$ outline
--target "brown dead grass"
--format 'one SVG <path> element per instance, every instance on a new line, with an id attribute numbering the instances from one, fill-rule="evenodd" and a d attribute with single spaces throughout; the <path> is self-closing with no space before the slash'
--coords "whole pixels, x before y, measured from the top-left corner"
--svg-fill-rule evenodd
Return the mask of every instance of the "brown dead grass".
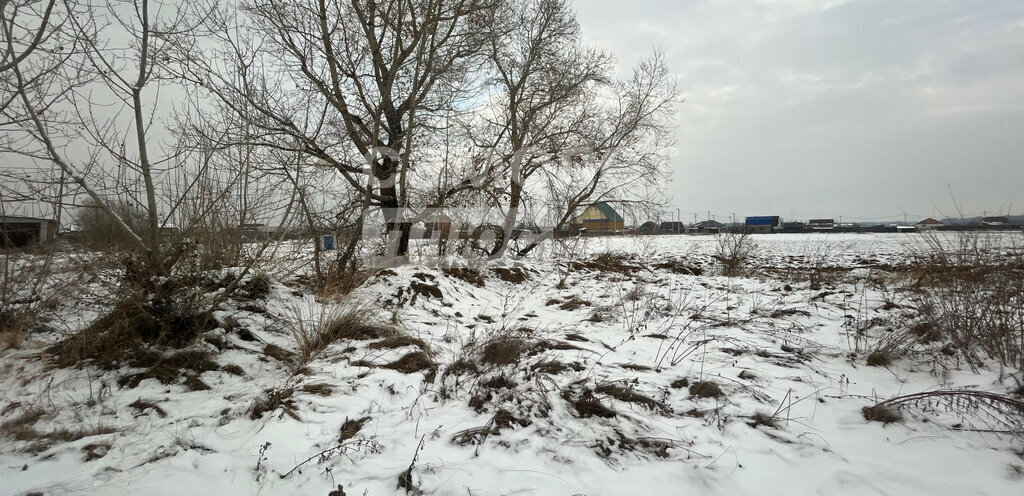
<path id="1" fill-rule="evenodd" d="M 329 346 L 334 343 L 349 340 L 370 340 L 396 337 L 399 333 L 395 327 L 384 323 L 379 319 L 375 310 L 369 306 L 356 304 L 333 307 L 325 307 L 317 314 L 309 318 L 302 317 L 303 313 L 300 308 L 295 309 L 295 317 L 286 320 L 285 324 L 291 332 L 297 344 L 299 364 L 304 365 L 322 353 Z"/>
<path id="2" fill-rule="evenodd" d="M 363 360 L 353 362 L 353 365 L 376 368 L 383 368 L 397 371 L 406 374 L 410 374 L 420 372 L 424 374 L 426 382 L 433 382 L 438 368 L 436 364 L 428 353 L 422 350 L 418 350 L 404 355 L 400 358 L 392 362 L 383 365 Z"/>
<path id="3" fill-rule="evenodd" d="M 875 421 L 885 423 L 890 423 L 898 421 L 902 419 L 902 415 L 896 409 L 888 407 L 889 406 L 879 404 L 869 407 L 865 407 L 862 409 L 862 413 L 865 419 L 869 421 Z"/>
<path id="4" fill-rule="evenodd" d="M 351 419 L 347 418 L 339 430 L 339 436 L 338 443 L 340 444 L 350 439 L 354 438 L 363 427 L 370 419 L 370 417 L 364 417 L 357 419 Z"/>
<path id="5" fill-rule="evenodd" d="M 524 338 L 513 336 L 503 336 L 489 341 L 482 346 L 480 354 L 480 360 L 491 365 L 504 366 L 516 364 L 521 360 L 523 356 L 531 350 L 531 344 Z"/>
<path id="6" fill-rule="evenodd" d="M 23 447 L 24 451 L 33 454 L 41 453 L 56 444 L 72 442 L 89 437 L 117 432 L 114 428 L 100 424 L 96 426 L 82 426 L 74 429 L 60 428 L 49 431 L 38 430 L 35 425 L 41 420 L 53 416 L 41 407 L 32 406 L 25 409 L 15 417 L 0 423 L 0 437 L 29 443 Z"/>
<path id="7" fill-rule="evenodd" d="M 319 396 L 328 397 L 332 395 L 334 390 L 332 386 L 324 383 L 315 383 L 303 385 L 300 389 L 305 392 Z"/>
<path id="8" fill-rule="evenodd" d="M 593 392 L 589 390 L 585 390 L 579 395 L 575 397 L 568 391 L 563 392 L 563 397 L 573 408 L 581 418 L 599 417 L 602 418 L 613 418 L 617 415 L 615 411 L 601 403 L 598 399 L 594 397 Z"/>
<path id="9" fill-rule="evenodd" d="M 407 354 L 395 361 L 383 366 L 385 368 L 398 371 L 407 374 L 418 372 L 423 372 L 427 382 L 432 382 L 437 370 L 437 366 L 428 353 L 421 351 L 416 351 Z"/>
<path id="10" fill-rule="evenodd" d="M 566 363 L 551 359 L 538 362 L 531 366 L 532 371 L 540 373 L 556 375 L 570 370 L 578 372 L 585 370 L 584 366 L 578 362 Z"/>
<path id="11" fill-rule="evenodd" d="M 689 391 L 692 396 L 703 398 L 715 398 L 724 396 L 724 393 L 718 384 L 710 381 L 699 381 L 690 385 Z"/>
<path id="12" fill-rule="evenodd" d="M 113 310 L 82 330 L 48 348 L 54 364 L 59 367 L 77 366 L 85 362 L 91 362 L 104 369 L 116 368 L 146 347 L 163 347 L 176 349 L 186 347 L 197 341 L 204 332 L 215 329 L 217 324 L 208 311 L 201 310 L 202 295 L 211 283 L 200 279 L 171 279 L 157 284 L 135 281 L 134 292 L 122 297 Z"/>
<path id="13" fill-rule="evenodd" d="M 425 351 L 429 349 L 427 343 L 421 339 L 406 335 L 397 335 L 395 336 L 389 337 L 377 342 L 371 343 L 368 347 L 371 349 L 392 349 L 413 346 Z"/>
<path id="14" fill-rule="evenodd" d="M 295 401 L 293 400 L 294 389 L 289 387 L 284 388 L 275 388 L 266 390 L 263 394 L 255 399 L 249 409 L 249 419 L 256 420 L 261 418 L 268 412 L 276 411 L 279 407 L 282 409 L 281 417 L 287 415 L 296 420 L 301 420 L 297 414 Z"/>
<path id="15" fill-rule="evenodd" d="M 519 268 L 493 268 L 491 270 L 497 277 L 503 281 L 515 284 L 520 284 L 526 281 L 529 277 L 526 270 Z"/>
<path id="16" fill-rule="evenodd" d="M 153 401 L 149 400 L 145 400 L 140 397 L 126 406 L 136 411 L 136 416 L 140 416 L 149 411 L 155 413 L 162 418 L 167 418 L 167 412 Z"/>
<path id="17" fill-rule="evenodd" d="M 450 364 L 445 368 L 444 375 L 447 376 L 472 375 L 479 372 L 479 368 L 476 363 L 465 358 L 460 358 Z"/>
<path id="18" fill-rule="evenodd" d="M 593 304 L 589 301 L 581 299 L 575 296 L 573 296 L 568 300 L 561 303 L 558 308 L 562 310 L 571 311 L 577 310 L 585 306 L 589 308 Z"/>
<path id="19" fill-rule="evenodd" d="M 480 270 L 466 267 L 451 267 L 443 269 L 443 273 L 450 277 L 462 280 L 474 286 L 481 287 L 485 287 L 485 280 Z"/>
<path id="20" fill-rule="evenodd" d="M 584 269 L 602 272 L 607 272 L 628 275 L 643 269 L 641 265 L 637 263 L 631 255 L 606 252 L 596 256 L 590 260 L 583 262 L 572 262 L 569 267 L 572 270 L 580 270 Z"/>
<path id="21" fill-rule="evenodd" d="M 606 395 L 620 401 L 641 405 L 649 409 L 668 413 L 669 409 L 666 405 L 632 389 L 623 384 L 607 383 L 596 385 L 594 392 Z"/>
<path id="22" fill-rule="evenodd" d="M 178 382 L 182 376 L 194 377 L 204 372 L 216 370 L 220 367 L 213 361 L 211 353 L 205 350 L 197 349 L 191 349 L 164 353 L 153 350 L 137 350 L 127 361 L 127 365 L 144 368 L 142 372 L 134 373 L 123 376 L 118 381 L 119 386 L 129 388 L 137 387 L 142 380 L 149 379 L 156 379 L 162 384 L 173 384 Z"/>

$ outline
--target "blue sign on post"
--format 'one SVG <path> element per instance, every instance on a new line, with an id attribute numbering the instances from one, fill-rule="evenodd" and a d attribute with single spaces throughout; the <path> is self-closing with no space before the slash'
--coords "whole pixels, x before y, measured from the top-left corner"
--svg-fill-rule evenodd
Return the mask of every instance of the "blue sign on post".
<path id="1" fill-rule="evenodd" d="M 320 245 L 321 249 L 326 251 L 335 250 L 335 235 L 326 235 L 320 237 Z"/>

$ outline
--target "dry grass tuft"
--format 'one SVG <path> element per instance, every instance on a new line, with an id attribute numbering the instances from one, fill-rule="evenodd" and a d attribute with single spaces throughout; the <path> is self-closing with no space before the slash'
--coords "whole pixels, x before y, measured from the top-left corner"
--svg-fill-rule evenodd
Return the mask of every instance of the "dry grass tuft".
<path id="1" fill-rule="evenodd" d="M 32 328 L 38 321 L 38 316 L 33 312 L 22 309 L 15 309 L 0 303 L 0 352 L 10 349 L 20 349 Z"/>
<path id="2" fill-rule="evenodd" d="M 580 417 L 585 418 L 593 417 L 612 418 L 616 417 L 616 412 L 610 408 L 604 405 L 590 394 L 586 394 L 570 402 Z"/>
<path id="3" fill-rule="evenodd" d="M 398 371 L 407 374 L 418 372 L 423 372 L 427 382 L 432 382 L 437 370 L 437 366 L 428 353 L 421 351 L 416 351 L 407 354 L 395 361 L 383 366 L 385 368 Z"/>
<path id="4" fill-rule="evenodd" d="M 363 427 L 370 419 L 370 417 L 363 417 L 358 419 L 346 419 L 339 430 L 339 436 L 338 443 L 340 444 L 350 439 L 354 438 Z"/>
<path id="5" fill-rule="evenodd" d="M 723 396 L 725 395 L 719 385 L 710 381 L 699 381 L 690 385 L 689 391 L 691 395 L 702 398 L 715 398 Z"/>
<path id="6" fill-rule="evenodd" d="M 193 377 L 204 372 L 216 370 L 219 368 L 217 363 L 213 361 L 211 353 L 205 350 L 191 349 L 172 352 L 164 354 L 153 350 L 138 350 L 127 360 L 127 364 L 134 367 L 146 368 L 144 371 L 124 376 L 117 381 L 120 387 L 135 388 L 143 379 L 155 379 L 164 384 L 176 384 L 183 375 Z"/>
<path id="7" fill-rule="evenodd" d="M 28 430 L 32 430 L 32 426 L 39 420 L 47 415 L 46 410 L 38 406 L 31 406 L 24 409 L 21 414 L 0 424 L 0 434 L 16 439 L 21 439 L 22 434 Z"/>
<path id="8" fill-rule="evenodd" d="M 892 362 L 893 358 L 888 352 L 884 351 L 874 351 L 867 356 L 866 363 L 869 366 L 875 366 L 884 367 L 889 366 Z"/>
<path id="9" fill-rule="evenodd" d="M 106 455 L 113 446 L 111 443 L 103 442 L 91 443 L 82 447 L 81 451 L 84 452 L 83 461 L 87 462 L 102 458 Z"/>
<path id="10" fill-rule="evenodd" d="M 585 370 L 585 367 L 577 362 L 567 364 L 553 359 L 538 362 L 531 366 L 531 370 L 535 372 L 554 375 L 559 374 L 568 370 L 572 370 L 578 372 Z"/>
<path id="11" fill-rule="evenodd" d="M 595 449 L 599 455 L 605 458 L 611 458 L 616 454 L 624 451 L 648 453 L 660 458 L 669 458 L 669 448 L 679 447 L 677 442 L 667 439 L 661 439 L 646 437 L 631 438 L 616 429 L 614 436 L 597 441 L 591 448 Z"/>
<path id="12" fill-rule="evenodd" d="M 197 376 L 188 376 L 185 380 L 184 385 L 191 391 L 202 391 L 209 390 L 212 388 Z"/>
<path id="13" fill-rule="evenodd" d="M 292 316 L 285 321 L 285 325 L 291 332 L 297 344 L 301 364 L 307 363 L 325 350 L 332 343 L 347 340 L 364 340 L 389 338 L 397 336 L 397 330 L 392 326 L 382 323 L 383 319 L 378 318 L 377 312 L 369 306 L 358 304 L 321 306 L 319 311 L 312 314 L 308 313 L 307 308 L 297 305 L 291 308 Z"/>
<path id="14" fill-rule="evenodd" d="M 334 390 L 332 386 L 324 383 L 315 383 L 303 385 L 300 389 L 305 392 L 319 396 L 328 397 L 332 395 Z"/>
<path id="15" fill-rule="evenodd" d="M 264 355 L 265 355 L 279 361 L 287 363 L 292 363 L 295 358 L 295 353 L 292 352 L 273 344 L 266 344 L 263 350 Z"/>
<path id="16" fill-rule="evenodd" d="M 573 311 L 585 306 L 589 308 L 593 304 L 589 301 L 580 299 L 576 296 L 572 296 L 570 299 L 561 303 L 558 308 L 562 310 Z"/>
<path id="17" fill-rule="evenodd" d="M 485 287 L 485 280 L 480 270 L 467 267 L 450 267 L 443 269 L 443 273 L 451 277 L 462 280 L 472 285 L 479 287 Z"/>
<path id="18" fill-rule="evenodd" d="M 516 388 L 517 383 L 505 375 L 498 375 L 480 382 L 480 387 L 491 389 L 506 389 L 510 390 Z"/>
<path id="19" fill-rule="evenodd" d="M 473 375 L 479 372 L 479 368 L 476 363 L 465 358 L 459 358 L 445 368 L 444 374 L 445 376 Z"/>
<path id="20" fill-rule="evenodd" d="M 668 271 L 676 274 L 700 276 L 704 272 L 702 268 L 694 265 L 687 264 L 685 260 L 674 259 L 662 262 L 661 262 L 654 265 L 655 268 Z"/>
<path id="21" fill-rule="evenodd" d="M 353 362 L 351 365 L 375 368 L 383 368 L 400 372 L 406 374 L 410 374 L 420 372 L 424 374 L 426 382 L 433 382 L 437 371 L 437 365 L 429 354 L 421 349 L 404 355 L 400 358 L 392 362 L 388 363 L 382 365 L 363 360 Z"/>
<path id="22" fill-rule="evenodd" d="M 35 428 L 35 424 L 40 420 L 51 415 L 41 407 L 33 406 L 25 409 L 17 416 L 0 424 L 0 437 L 29 443 L 24 449 L 27 453 L 36 454 L 41 453 L 55 444 L 72 442 L 92 436 L 115 433 L 116 429 L 101 424 L 94 427 L 85 426 L 74 429 L 57 429 L 50 431 L 41 431 Z"/>
<path id="23" fill-rule="evenodd" d="M 604 383 L 596 386 L 594 390 L 597 393 L 606 395 L 620 401 L 641 405 L 649 409 L 669 413 L 670 409 L 666 405 L 647 396 L 637 392 L 625 385 L 612 383 Z"/>
<path id="24" fill-rule="evenodd" d="M 289 387 L 284 388 L 276 388 L 267 390 L 260 396 L 255 399 L 249 409 L 249 419 L 256 420 L 263 417 L 265 413 L 275 411 L 280 407 L 282 410 L 281 417 L 287 415 L 296 420 L 301 420 L 297 414 L 295 402 L 292 397 L 294 393 L 294 389 Z"/>
<path id="25" fill-rule="evenodd" d="M 540 341 L 534 344 L 531 351 L 535 353 L 552 350 L 571 351 L 583 350 L 583 348 L 569 343 L 550 340 L 543 340 L 545 341 Z"/>
<path id="26" fill-rule="evenodd" d="M 638 364 L 628 363 L 618 364 L 618 366 L 622 368 L 627 370 L 638 371 L 648 371 L 652 370 L 652 367 Z"/>
<path id="27" fill-rule="evenodd" d="M 371 343 L 369 346 L 370 349 L 392 349 L 413 346 L 425 351 L 429 349 L 427 343 L 421 339 L 405 335 L 397 335 L 395 336 L 389 337 L 377 342 Z"/>
<path id="28" fill-rule="evenodd" d="M 410 289 L 414 294 L 414 296 L 423 296 L 428 298 L 443 299 L 443 295 L 438 285 L 436 284 L 432 284 L 414 280 L 410 284 Z"/>
<path id="29" fill-rule="evenodd" d="M 609 252 L 605 252 L 598 255 L 590 260 L 583 262 L 576 262 L 570 263 L 570 270 L 576 270 L 587 269 L 602 272 L 607 272 L 628 275 L 640 270 L 644 267 L 634 262 L 634 257 L 629 255 Z"/>
<path id="30" fill-rule="evenodd" d="M 947 389 L 915 393 L 894 397 L 862 409 L 865 419 L 884 422 L 892 422 L 900 419 L 900 413 L 905 410 L 915 411 L 921 414 L 933 414 L 937 412 L 945 412 L 962 420 L 953 428 L 983 432 L 1005 433 L 1013 436 L 1019 441 L 1024 439 L 1024 401 L 1005 394 L 971 389 Z M 980 425 L 984 428 L 973 427 Z"/>
<path id="31" fill-rule="evenodd" d="M 898 410 L 882 405 L 876 405 L 874 406 L 862 408 L 862 413 L 865 419 L 869 421 L 876 421 L 884 423 L 891 423 L 903 419 Z"/>
<path id="32" fill-rule="evenodd" d="M 750 421 L 747 423 L 752 427 L 756 428 L 759 426 L 774 428 L 776 427 L 776 420 L 774 416 L 763 412 L 757 412 L 750 417 Z"/>
<path id="33" fill-rule="evenodd" d="M 497 277 L 503 281 L 515 284 L 520 284 L 526 281 L 529 277 L 527 271 L 521 268 L 493 268 L 491 270 Z"/>
<path id="34" fill-rule="evenodd" d="M 524 337 L 510 336 L 502 336 L 491 340 L 486 343 L 481 347 L 480 358 L 482 362 L 498 366 L 512 365 L 518 363 L 526 353 L 532 350 L 531 344 Z"/>
<path id="35" fill-rule="evenodd" d="M 154 402 L 148 400 L 144 400 L 140 397 L 131 403 L 126 405 L 136 411 L 137 416 L 144 414 L 148 411 L 151 411 L 155 413 L 161 418 L 166 418 L 167 415 L 166 411 Z"/>

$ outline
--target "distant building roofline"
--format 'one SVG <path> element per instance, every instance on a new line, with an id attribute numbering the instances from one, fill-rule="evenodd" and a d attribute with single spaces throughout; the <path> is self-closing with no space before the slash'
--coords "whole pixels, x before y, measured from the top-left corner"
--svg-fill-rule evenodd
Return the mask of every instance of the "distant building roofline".
<path id="1" fill-rule="evenodd" d="M 55 219 L 32 217 L 16 216 L 0 216 L 0 222 L 56 222 Z"/>

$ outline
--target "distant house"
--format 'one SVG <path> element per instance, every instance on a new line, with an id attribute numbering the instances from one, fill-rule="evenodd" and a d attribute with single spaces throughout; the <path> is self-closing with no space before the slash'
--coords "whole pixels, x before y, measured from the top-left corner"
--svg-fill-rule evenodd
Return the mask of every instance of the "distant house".
<path id="1" fill-rule="evenodd" d="M 920 221 L 915 224 L 915 228 L 920 231 L 936 229 L 945 225 L 940 221 L 933 218 L 927 218 L 921 221 Z"/>
<path id="2" fill-rule="evenodd" d="M 982 220 L 982 224 L 986 226 L 1002 226 L 1010 224 L 1010 218 L 1003 216 L 995 216 L 993 217 L 984 217 Z"/>
<path id="3" fill-rule="evenodd" d="M 778 216 L 754 216 L 752 217 L 746 217 L 745 228 L 746 232 L 755 233 L 772 233 L 781 225 L 781 218 Z"/>
<path id="4" fill-rule="evenodd" d="M 686 233 L 686 228 L 684 223 L 676 221 L 670 221 L 668 222 L 661 222 L 659 229 L 660 232 L 665 233 Z"/>
<path id="5" fill-rule="evenodd" d="M 649 221 L 640 225 L 636 230 L 637 232 L 644 233 L 654 233 L 659 231 L 659 224 L 653 221 Z"/>
<path id="6" fill-rule="evenodd" d="M 801 222 L 797 222 L 783 222 L 781 230 L 784 233 L 802 233 L 807 231 L 807 224 Z"/>
<path id="7" fill-rule="evenodd" d="M 449 216 L 442 212 L 438 211 L 430 214 L 423 221 L 423 228 L 424 226 L 423 237 L 426 239 L 446 239 L 450 237 L 454 220 Z"/>
<path id="8" fill-rule="evenodd" d="M 257 223 L 241 224 L 240 227 L 241 232 L 244 238 L 251 240 L 269 240 L 280 231 L 280 227 Z"/>
<path id="9" fill-rule="evenodd" d="M 6 216 L 0 216 L 0 246 L 5 248 L 12 247 L 21 247 L 50 242 L 56 239 L 58 227 L 56 220 L 28 217 Z"/>
<path id="10" fill-rule="evenodd" d="M 689 227 L 687 232 L 691 233 L 706 234 L 713 234 L 720 233 L 726 226 L 725 224 L 712 220 L 706 220 L 694 224 Z"/>
<path id="11" fill-rule="evenodd" d="M 835 226 L 835 219 L 810 219 L 808 222 L 808 227 L 813 231 L 830 231 L 834 230 Z"/>
<path id="12" fill-rule="evenodd" d="M 624 230 L 624 220 L 610 205 L 605 202 L 599 202 L 590 205 L 584 210 L 582 214 L 574 218 L 570 226 L 573 229 L 585 229 L 591 232 L 615 232 Z"/>

